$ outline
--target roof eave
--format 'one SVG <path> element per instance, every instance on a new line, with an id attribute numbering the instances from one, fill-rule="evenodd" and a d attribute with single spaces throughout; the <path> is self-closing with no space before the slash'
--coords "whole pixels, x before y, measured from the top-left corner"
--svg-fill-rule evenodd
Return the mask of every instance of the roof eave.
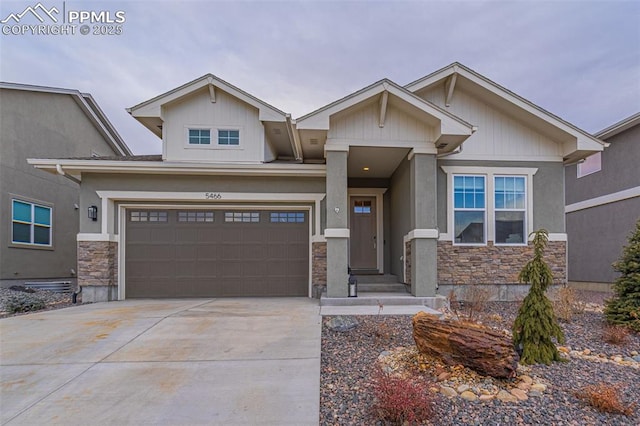
<path id="1" fill-rule="evenodd" d="M 601 139 L 606 139 L 610 138 L 631 128 L 635 126 L 640 125 L 640 112 L 637 113 L 618 122 L 594 134 L 594 137 Z"/>

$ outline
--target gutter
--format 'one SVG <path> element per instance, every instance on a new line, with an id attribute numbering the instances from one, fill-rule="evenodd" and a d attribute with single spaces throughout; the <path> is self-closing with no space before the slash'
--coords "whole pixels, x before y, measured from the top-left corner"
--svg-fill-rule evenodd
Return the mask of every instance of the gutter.
<path id="1" fill-rule="evenodd" d="M 77 184 L 80 184 L 81 182 L 80 180 L 72 176 L 65 173 L 61 164 L 57 163 L 55 166 L 57 173 L 62 176 L 65 177 L 74 182 Z"/>

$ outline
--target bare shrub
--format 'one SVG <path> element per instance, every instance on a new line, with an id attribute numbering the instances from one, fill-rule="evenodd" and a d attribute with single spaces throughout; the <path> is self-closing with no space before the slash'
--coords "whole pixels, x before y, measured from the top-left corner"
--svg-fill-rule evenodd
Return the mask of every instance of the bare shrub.
<path id="1" fill-rule="evenodd" d="M 432 407 L 434 400 L 424 385 L 420 384 L 415 378 L 406 378 L 386 373 L 378 366 L 372 377 L 372 388 L 375 399 L 372 407 L 374 416 L 378 419 L 400 425 L 406 425 L 421 424 L 430 418 L 433 411 Z"/>
<path id="2" fill-rule="evenodd" d="M 633 414 L 636 403 L 625 405 L 621 400 L 618 390 L 623 386 L 609 384 L 601 382 L 597 384 L 584 386 L 575 393 L 575 396 L 598 410 L 598 411 L 608 413 L 617 413 L 629 416 Z"/>
<path id="3" fill-rule="evenodd" d="M 603 341 L 611 344 L 618 345 L 622 345 L 626 343 L 629 335 L 629 330 L 625 327 L 613 325 L 608 325 L 603 328 L 602 337 Z"/>
<path id="4" fill-rule="evenodd" d="M 552 302 L 554 311 L 559 320 L 566 322 L 571 322 L 576 314 L 584 313 L 586 307 L 584 302 L 578 300 L 575 290 L 572 287 L 564 286 L 555 290 L 552 294 Z"/>

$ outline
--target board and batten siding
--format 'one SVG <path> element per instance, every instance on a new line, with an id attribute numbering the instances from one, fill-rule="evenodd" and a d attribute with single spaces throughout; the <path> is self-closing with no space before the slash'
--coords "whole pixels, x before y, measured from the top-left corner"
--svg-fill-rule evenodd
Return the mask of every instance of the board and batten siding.
<path id="1" fill-rule="evenodd" d="M 445 107 L 445 93 L 443 85 L 438 85 L 432 88 L 418 93 L 420 97 L 435 104 L 470 123 L 478 127 L 477 131 L 465 141 L 463 152 L 456 155 L 456 159 L 465 160 L 487 160 L 494 161 L 499 160 L 512 161 L 516 160 L 549 161 L 562 161 L 562 145 L 529 127 L 524 123 L 513 118 L 462 89 L 456 89 L 449 107 Z"/>
<path id="2" fill-rule="evenodd" d="M 344 140 L 357 145 L 357 141 L 363 141 L 366 146 L 389 146 L 388 142 L 396 142 L 397 146 L 414 145 L 418 142 L 428 142 L 434 140 L 434 130 L 418 118 L 396 107 L 390 101 L 387 109 L 384 127 L 379 127 L 380 107 L 377 102 L 373 102 L 355 111 L 351 111 L 331 118 L 328 139 Z"/>
<path id="3" fill-rule="evenodd" d="M 265 161 L 264 136 L 264 128 L 259 119 L 258 110 L 221 90 L 216 89 L 216 102 L 211 102 L 209 93 L 207 89 L 202 89 L 180 101 L 163 107 L 164 125 L 164 151 L 166 161 L 175 161 L 238 162 L 254 162 L 259 163 Z M 207 146 L 188 145 L 188 128 L 211 128 L 211 145 Z M 221 147 L 217 145 L 217 129 L 240 130 L 240 146 L 225 146 Z"/>

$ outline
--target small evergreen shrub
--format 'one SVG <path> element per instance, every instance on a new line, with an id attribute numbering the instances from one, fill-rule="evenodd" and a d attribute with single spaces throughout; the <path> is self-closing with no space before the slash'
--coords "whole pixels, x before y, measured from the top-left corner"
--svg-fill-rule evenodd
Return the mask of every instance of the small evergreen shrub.
<path id="1" fill-rule="evenodd" d="M 623 404 L 618 391 L 619 385 L 613 385 L 605 383 L 599 383 L 597 384 L 584 386 L 574 394 L 578 399 L 582 400 L 596 409 L 601 412 L 623 414 L 627 416 L 632 415 L 636 404 L 635 403 L 627 405 Z"/>
<path id="2" fill-rule="evenodd" d="M 613 264 L 615 270 L 621 273 L 621 275 L 614 284 L 614 297 L 607 301 L 604 312 L 606 319 L 610 324 L 628 327 L 636 331 L 640 332 L 640 220 L 637 221 L 635 230 L 631 235 L 619 261 Z"/>
<path id="3" fill-rule="evenodd" d="M 386 373 L 378 366 L 373 375 L 372 388 L 375 400 L 372 406 L 374 416 L 379 419 L 393 424 L 402 425 L 420 424 L 428 420 L 431 416 L 433 411 L 432 406 L 434 402 L 427 389 L 413 378 L 405 378 Z"/>
<path id="4" fill-rule="evenodd" d="M 543 258 L 545 248 L 548 241 L 548 232 L 543 229 L 533 232 L 534 257 L 524 266 L 519 275 L 519 282 L 524 283 L 531 283 L 531 289 L 523 301 L 513 326 L 513 343 L 516 351 L 520 353 L 520 362 L 525 365 L 543 363 L 548 365 L 553 361 L 563 361 L 552 338 L 557 339 L 558 343 L 564 343 L 565 339 L 556 319 L 551 301 L 546 297 L 545 292 L 553 282 L 553 276 L 551 270 Z"/>
<path id="5" fill-rule="evenodd" d="M 5 310 L 12 314 L 17 313 L 27 312 L 41 310 L 45 308 L 46 306 L 45 302 L 33 294 L 20 292 L 10 296 L 8 300 L 5 303 Z"/>

